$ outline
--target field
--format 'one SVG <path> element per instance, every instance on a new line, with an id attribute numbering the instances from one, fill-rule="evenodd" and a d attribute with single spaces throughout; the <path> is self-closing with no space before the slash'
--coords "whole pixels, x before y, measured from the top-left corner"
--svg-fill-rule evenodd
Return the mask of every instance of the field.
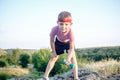
<path id="1" fill-rule="evenodd" d="M 47 49 L 31 50 L 15 49 L 3 50 L 5 49 L 0 49 L 0 80 L 36 80 L 41 78 L 42 77 L 45 70 L 47 64 L 49 60 L 50 54 L 51 49 L 45 48 Z M 78 63 L 79 69 L 79 78 L 82 80 L 120 80 L 120 47 L 118 46 L 114 46 L 116 47 L 106 47 L 92 48 L 76 49 L 76 55 Z M 55 66 L 51 72 L 50 77 L 51 80 L 59 80 L 57 79 L 64 80 L 73 80 L 73 73 L 70 71 L 72 71 L 69 67 L 62 64 L 61 61 L 64 57 L 65 59 L 67 55 L 65 53 L 63 56 L 62 54 L 56 63 Z"/>

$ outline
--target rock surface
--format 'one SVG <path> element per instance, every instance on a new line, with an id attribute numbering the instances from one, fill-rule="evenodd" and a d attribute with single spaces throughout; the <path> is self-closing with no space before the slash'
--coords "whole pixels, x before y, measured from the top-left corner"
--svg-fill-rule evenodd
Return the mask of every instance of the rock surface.
<path id="1" fill-rule="evenodd" d="M 106 76 L 98 72 L 94 72 L 89 70 L 80 69 L 78 72 L 80 73 L 78 73 L 79 75 L 79 80 L 120 80 L 120 74 L 117 74 Z M 73 74 L 72 71 L 70 71 L 62 75 L 55 75 L 54 77 L 50 77 L 50 80 L 74 80 Z"/>
<path id="2" fill-rule="evenodd" d="M 92 71 L 88 69 L 80 69 L 78 70 L 79 74 L 78 72 L 79 76 L 79 80 L 120 80 L 120 74 L 116 74 L 108 75 L 105 76 L 104 74 L 98 72 Z M 73 75 L 72 70 L 70 71 L 65 73 L 61 75 L 56 75 L 52 77 L 50 77 L 50 80 L 74 80 L 74 76 Z M 13 78 L 8 80 L 43 80 L 41 79 L 37 79 L 23 78 Z"/>

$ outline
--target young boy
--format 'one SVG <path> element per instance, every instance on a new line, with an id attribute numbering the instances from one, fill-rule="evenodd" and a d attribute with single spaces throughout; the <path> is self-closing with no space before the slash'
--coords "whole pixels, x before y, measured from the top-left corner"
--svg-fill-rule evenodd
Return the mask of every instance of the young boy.
<path id="1" fill-rule="evenodd" d="M 52 51 L 51 56 L 51 57 L 47 66 L 44 76 L 44 80 L 49 80 L 48 75 L 49 77 L 49 74 L 53 67 L 55 63 L 59 56 L 60 55 L 64 53 L 64 51 L 65 49 L 68 54 L 67 61 L 66 60 L 66 65 L 68 65 L 72 62 L 75 66 L 73 70 L 74 75 L 74 79 L 77 80 L 78 80 L 78 67 L 76 59 L 75 50 L 74 52 L 74 47 L 75 41 L 73 31 L 71 29 L 72 22 L 72 18 L 71 13 L 67 12 L 68 11 L 65 11 L 61 12 L 58 16 L 57 25 L 58 23 L 58 25 L 52 28 L 50 35 L 50 43 Z"/>

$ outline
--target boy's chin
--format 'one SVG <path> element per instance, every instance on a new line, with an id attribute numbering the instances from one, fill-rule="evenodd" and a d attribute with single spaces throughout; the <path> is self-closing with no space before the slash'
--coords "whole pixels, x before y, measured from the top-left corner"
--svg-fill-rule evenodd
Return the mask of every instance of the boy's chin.
<path id="1" fill-rule="evenodd" d="M 62 31 L 62 33 L 66 33 L 68 31 Z"/>

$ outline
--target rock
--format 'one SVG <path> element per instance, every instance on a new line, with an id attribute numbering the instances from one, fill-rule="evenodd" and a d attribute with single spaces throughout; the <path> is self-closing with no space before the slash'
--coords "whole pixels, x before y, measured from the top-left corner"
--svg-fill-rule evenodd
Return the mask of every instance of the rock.
<path id="1" fill-rule="evenodd" d="M 89 70 L 83 69 L 79 69 L 78 71 L 78 75 L 80 80 L 105 80 L 105 78 L 101 73 L 95 72 Z M 55 75 L 53 80 L 74 80 L 74 78 L 72 70 L 68 72 L 63 74 L 64 75 Z M 52 80 L 51 78 L 50 80 Z"/>

